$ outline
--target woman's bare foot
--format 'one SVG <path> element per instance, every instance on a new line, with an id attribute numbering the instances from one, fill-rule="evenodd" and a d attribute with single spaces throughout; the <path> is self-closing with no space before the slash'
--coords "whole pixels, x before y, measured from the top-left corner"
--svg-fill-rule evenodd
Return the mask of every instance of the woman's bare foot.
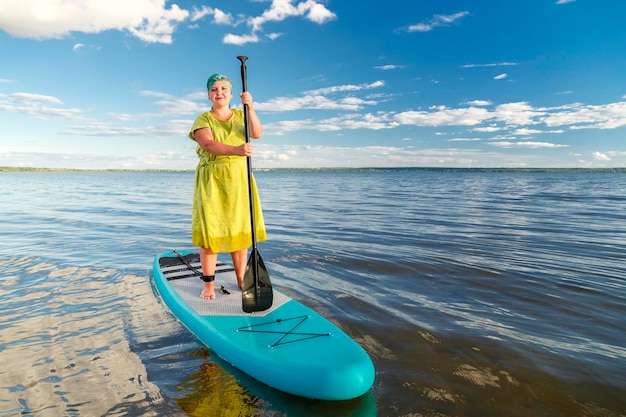
<path id="1" fill-rule="evenodd" d="M 214 282 L 205 282 L 203 286 L 203 289 L 200 298 L 203 299 L 207 299 L 211 300 L 215 299 Z"/>

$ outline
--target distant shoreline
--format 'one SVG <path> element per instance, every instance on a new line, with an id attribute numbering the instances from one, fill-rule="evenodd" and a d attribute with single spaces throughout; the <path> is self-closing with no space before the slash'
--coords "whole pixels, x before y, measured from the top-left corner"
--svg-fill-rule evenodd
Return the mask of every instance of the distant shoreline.
<path id="1" fill-rule="evenodd" d="M 254 168 L 254 172 L 398 172 L 402 171 L 463 172 L 565 172 L 626 173 L 626 168 L 503 168 L 465 168 L 443 167 L 380 167 L 340 168 Z M 185 170 L 165 169 L 84 169 L 62 168 L 24 167 L 16 167 L 0 166 L 0 172 L 94 172 L 98 173 L 102 172 L 122 172 L 169 173 L 178 172 L 183 173 L 194 172 L 194 169 Z"/>

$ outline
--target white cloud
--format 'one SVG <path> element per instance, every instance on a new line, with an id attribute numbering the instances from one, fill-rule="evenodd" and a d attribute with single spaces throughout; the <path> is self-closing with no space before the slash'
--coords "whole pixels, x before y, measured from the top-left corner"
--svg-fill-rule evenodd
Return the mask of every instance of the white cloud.
<path id="1" fill-rule="evenodd" d="M 201 6 L 203 7 L 199 9 L 194 7 L 193 11 L 191 12 L 190 19 L 193 23 L 194 22 L 203 18 L 208 15 L 213 15 L 215 9 L 212 8 L 207 6 Z"/>
<path id="2" fill-rule="evenodd" d="M 268 22 L 277 22 L 282 21 L 290 17 L 303 16 L 308 20 L 320 24 L 325 23 L 336 18 L 335 14 L 329 10 L 323 5 L 312 0 L 307 0 L 294 5 L 292 0 L 273 0 L 270 8 L 264 11 L 261 16 L 250 18 L 248 22 L 254 32 L 261 30 L 263 26 Z"/>
<path id="3" fill-rule="evenodd" d="M 546 107 L 536 108 L 526 102 L 516 102 L 497 105 L 493 110 L 473 105 L 469 107 L 451 108 L 443 106 L 433 106 L 427 111 L 410 110 L 394 114 L 394 120 L 401 124 L 420 126 L 474 126 L 471 131 L 487 133 L 494 132 L 505 129 L 515 129 L 517 135 L 524 135 L 544 133 L 563 134 L 563 129 L 554 129 L 542 131 L 531 127 L 543 124 L 547 127 L 562 127 L 567 126 L 571 129 L 587 129 L 591 128 L 610 129 L 626 126 L 626 102 L 609 103 L 604 105 L 586 106 L 575 104 L 550 108 Z M 490 126 L 478 126 L 488 122 Z"/>
<path id="4" fill-rule="evenodd" d="M 231 44 L 240 46 L 249 43 L 255 43 L 259 42 L 259 38 L 256 34 L 242 35 L 237 35 L 228 33 L 224 36 L 222 40 L 224 44 Z"/>
<path id="5" fill-rule="evenodd" d="M 500 80 L 504 79 L 508 77 L 508 74 L 507 73 L 504 73 L 494 76 L 495 81 L 496 80 Z"/>
<path id="6" fill-rule="evenodd" d="M 16 113 L 26 114 L 38 119 L 43 119 L 51 117 L 59 117 L 74 120 L 78 120 L 82 119 L 81 110 L 74 108 L 65 108 L 62 101 L 58 98 L 46 95 L 19 92 L 7 95 L 0 94 L 0 110 Z"/>
<path id="7" fill-rule="evenodd" d="M 611 129 L 626 126 L 626 101 L 623 102 L 611 103 L 603 105 L 583 105 L 578 103 L 558 108 L 551 112 L 540 120 L 548 126 L 559 126 L 570 125 L 572 129 L 584 129 L 588 128 Z"/>
<path id="8" fill-rule="evenodd" d="M 448 126 L 452 125 L 459 126 L 475 126 L 494 116 L 487 109 L 475 107 L 452 109 L 441 106 L 434 108 L 434 111 L 406 111 L 395 115 L 394 118 L 398 123 L 406 125 L 429 126 L 435 127 L 440 126 Z"/>
<path id="9" fill-rule="evenodd" d="M 408 29 L 409 32 L 427 32 L 432 30 L 437 27 L 447 26 L 453 23 L 457 20 L 470 14 L 467 10 L 450 15 L 434 15 L 432 18 L 425 22 L 409 26 Z"/>
<path id="10" fill-rule="evenodd" d="M 233 24 L 233 18 L 231 14 L 229 13 L 225 13 L 218 9 L 214 9 L 214 22 L 217 24 L 229 25 Z"/>
<path id="11" fill-rule="evenodd" d="M 569 145 L 556 144 L 545 142 L 522 141 L 518 142 L 508 141 L 502 141 L 498 142 L 488 142 L 489 145 L 498 147 L 509 148 L 514 148 L 512 147 L 521 148 L 554 148 L 569 147 Z"/>
<path id="12" fill-rule="evenodd" d="M 496 125 L 492 125 L 484 127 L 478 127 L 470 130 L 476 132 L 491 133 L 503 130 L 503 127 L 495 126 Z"/>
<path id="13" fill-rule="evenodd" d="M 232 15 L 221 10 L 216 8 L 212 8 L 204 5 L 201 9 L 194 8 L 191 14 L 190 19 L 193 23 L 207 16 L 213 16 L 213 23 L 220 25 L 235 25 L 235 21 Z"/>
<path id="14" fill-rule="evenodd" d="M 536 118 L 545 114 L 545 111 L 541 111 L 534 108 L 527 102 L 516 102 L 512 103 L 508 103 L 496 106 L 496 108 L 493 115 L 496 120 L 504 122 L 509 125 L 532 125 L 538 123 Z"/>
<path id="15" fill-rule="evenodd" d="M 73 51 L 77 52 L 78 51 L 84 47 L 86 45 L 82 43 L 78 43 L 73 46 Z"/>
<path id="16" fill-rule="evenodd" d="M 186 99 L 166 99 L 164 100 L 160 100 L 155 103 L 157 105 L 161 108 L 161 112 L 158 114 L 165 116 L 174 116 L 187 115 L 194 116 L 203 112 L 206 111 L 206 105 L 197 103 L 197 102 Z"/>
<path id="17" fill-rule="evenodd" d="M 87 121 L 86 123 L 67 126 L 61 133 L 65 135 L 93 136 L 102 137 L 112 137 L 133 138 L 138 139 L 142 138 L 171 137 L 184 138 L 189 131 L 189 128 L 193 122 L 193 117 L 187 120 L 161 120 L 161 123 L 132 125 L 128 124 L 123 125 L 115 123 L 122 119 L 103 121 Z M 130 117 L 136 120 L 137 116 Z"/>
<path id="18" fill-rule="evenodd" d="M 156 91 L 148 90 L 143 90 L 138 93 L 142 96 L 151 97 L 166 98 L 170 98 L 174 97 L 170 94 Z"/>
<path id="19" fill-rule="evenodd" d="M 58 98 L 46 95 L 27 93 L 20 93 L 14 93 L 7 96 L 10 101 L 17 102 L 29 105 L 32 104 L 62 104 L 62 101 Z"/>
<path id="20" fill-rule="evenodd" d="M 522 167 L 528 165 L 526 161 L 521 161 L 518 156 L 485 150 L 448 148 L 418 149 L 410 147 L 388 146 L 368 146 L 356 147 L 315 145 L 311 146 L 259 144 L 255 146 L 256 166 L 260 168 L 267 167 L 301 167 L 305 168 L 334 167 L 403 167 L 420 166 L 437 167 Z"/>
<path id="21" fill-rule="evenodd" d="M 468 68 L 487 67 L 508 66 L 514 66 L 518 65 L 517 63 L 513 62 L 500 62 L 502 63 L 497 63 L 477 64 L 466 64 L 461 67 L 464 68 Z"/>
<path id="22" fill-rule="evenodd" d="M 321 25 L 337 18 L 335 13 L 326 8 L 324 5 L 313 0 L 307 0 L 294 4 L 292 0 L 272 0 L 272 4 L 259 16 L 247 18 L 247 22 L 251 29 L 251 34 L 243 35 L 228 34 L 223 37 L 223 43 L 227 44 L 242 45 L 249 43 L 258 43 L 260 39 L 257 33 L 263 30 L 266 23 L 271 22 L 280 22 L 292 17 L 303 17 L 310 21 Z M 279 33 L 272 33 L 265 36 L 269 39 L 273 40 L 283 35 Z"/>
<path id="23" fill-rule="evenodd" d="M 74 32 L 97 33 L 109 30 L 125 31 L 147 43 L 172 43 L 172 37 L 179 24 L 186 22 L 196 22 L 207 16 L 213 16 L 212 23 L 218 25 L 236 26 L 246 20 L 252 31 L 248 34 L 226 34 L 222 41 L 227 44 L 241 45 L 260 42 L 258 33 L 267 22 L 279 22 L 291 17 L 302 17 L 307 20 L 321 25 L 337 18 L 336 14 L 319 2 L 312 0 L 296 2 L 292 0 L 272 0 L 271 6 L 259 16 L 251 17 L 240 15 L 236 18 L 231 14 L 220 9 L 206 6 L 199 8 L 193 8 L 191 12 L 173 4 L 168 8 L 165 4 L 167 0 L 115 0 L 101 1 L 69 0 L 22 0 L 18 2 L 9 0 L 0 0 L 0 28 L 13 36 L 36 39 L 56 39 L 68 37 Z M 280 33 L 270 33 L 267 38 L 273 40 L 279 37 Z M 75 51 L 85 45 L 75 44 Z"/>
<path id="24" fill-rule="evenodd" d="M 444 167 L 523 167 L 531 165 L 527 159 L 520 159 L 519 155 L 489 150 L 445 148 L 418 149 L 410 147 L 390 146 L 362 146 L 358 147 L 310 145 L 275 145 L 261 142 L 255 146 L 255 168 L 267 168 L 374 167 L 409 167 L 413 166 Z M 123 167 L 129 169 L 161 168 L 166 169 L 193 169 L 198 162 L 192 147 L 191 141 L 185 142 L 173 151 L 171 145 L 162 150 L 155 150 L 146 155 L 145 146 L 155 143 L 153 137 L 137 140 L 144 145 L 136 151 L 130 150 L 122 154 L 117 150 L 108 154 L 90 154 L 87 150 L 69 153 L 35 150 L 31 149 L 20 151 L 0 149 L 0 165 L 19 166 L 67 167 L 97 169 L 105 169 L 113 167 Z M 531 166 L 551 166 L 535 155 Z"/>
<path id="25" fill-rule="evenodd" d="M 467 102 L 465 104 L 477 106 L 488 106 L 493 104 L 491 101 L 487 100 L 475 100 Z"/>
<path id="26" fill-rule="evenodd" d="M 370 83 L 337 85 L 304 92 L 299 97 L 277 97 L 255 104 L 255 108 L 262 113 L 266 135 L 281 136 L 308 131 L 323 132 L 348 137 L 351 131 L 390 131 L 384 137 L 393 137 L 396 132 L 406 135 L 396 128 L 403 126 L 440 128 L 429 135 L 445 135 L 447 139 L 440 139 L 449 143 L 468 144 L 481 149 L 486 144 L 495 149 L 556 149 L 570 146 L 542 140 L 526 140 L 531 135 L 536 136 L 548 133 L 564 133 L 564 128 L 604 128 L 626 126 L 626 101 L 593 106 L 577 103 L 555 107 L 535 107 L 527 102 L 514 102 L 495 105 L 486 100 L 473 100 L 458 107 L 434 106 L 424 110 L 388 111 L 376 111 L 384 94 L 385 83 L 379 80 Z M 206 92 L 181 97 L 157 91 L 144 90 L 139 92 L 142 97 L 152 98 L 155 111 L 151 113 L 108 113 L 87 117 L 84 112 L 94 113 L 94 109 L 84 110 L 68 108 L 59 97 L 22 92 L 7 95 L 0 94 L 0 110 L 25 114 L 37 118 L 74 120 L 78 122 L 60 129 L 59 134 L 83 136 L 100 136 L 125 138 L 172 137 L 185 137 L 194 115 L 206 110 Z M 282 157 L 275 157 L 274 161 L 287 161 L 301 167 L 299 159 L 288 153 L 281 152 Z M 606 157 L 618 161 L 618 150 L 595 154 L 597 162 Z M 296 120 L 288 120 L 288 112 L 306 109 L 306 116 Z M 451 166 L 469 160 L 440 158 Z M 332 118 L 326 113 L 318 114 L 319 110 L 332 112 Z M 384 93 L 371 95 L 373 89 Z M 433 163 L 431 158 L 419 159 Z M 441 127 L 455 127 L 447 131 Z"/>
<path id="27" fill-rule="evenodd" d="M 284 112 L 305 109 L 332 110 L 351 110 L 353 111 L 362 109 L 366 105 L 371 105 L 378 104 L 374 101 L 367 101 L 354 97 L 347 97 L 336 100 L 332 100 L 322 95 L 305 95 L 305 96 L 293 98 L 289 97 L 282 97 L 274 98 L 262 103 L 255 103 L 255 109 L 259 111 L 272 112 Z"/>
<path id="28" fill-rule="evenodd" d="M 564 133 L 564 131 L 562 130 L 543 130 L 527 128 L 520 128 L 512 131 L 512 134 L 516 136 L 527 136 L 541 134 L 549 133 L 558 134 Z"/>
<path id="29" fill-rule="evenodd" d="M 575 0 L 559 0 L 555 3 L 558 5 L 565 4 L 577 1 Z"/>
<path id="30" fill-rule="evenodd" d="M 368 113 L 361 115 L 345 115 L 324 119 L 313 119 L 285 120 L 273 123 L 269 123 L 265 125 L 265 131 L 267 134 L 280 135 L 284 135 L 290 132 L 296 132 L 306 130 L 322 131 L 323 132 L 361 129 L 370 130 L 375 130 L 390 129 L 398 126 L 398 123 L 393 120 L 388 114 L 382 113 L 373 114 Z"/>
<path id="31" fill-rule="evenodd" d="M 607 155 L 598 151 L 593 152 L 593 154 L 594 160 L 609 161 L 612 159 Z"/>
<path id="32" fill-rule="evenodd" d="M 145 42 L 172 43 L 172 34 L 177 25 L 189 17 L 189 12 L 174 5 L 166 9 L 164 0 L 109 0 L 105 2 L 74 0 L 22 0 L 18 2 L 4 0 L 0 2 L 0 27 L 12 36 L 39 39 L 63 38 L 69 36 L 72 32 L 95 33 L 113 29 L 127 31 Z"/>
<path id="33" fill-rule="evenodd" d="M 383 113 L 371 114 L 360 115 L 357 117 L 348 117 L 340 122 L 340 126 L 346 129 L 365 129 L 376 130 L 389 129 L 398 126 L 397 122 L 390 120 L 388 115 Z"/>
<path id="34" fill-rule="evenodd" d="M 326 87 L 314 90 L 305 91 L 304 94 L 328 94 L 349 91 L 357 91 L 373 89 L 382 87 L 386 84 L 381 80 L 370 83 L 358 84 L 359 85 L 351 84 L 342 85 L 338 86 Z"/>
<path id="35" fill-rule="evenodd" d="M 486 101 L 473 101 L 469 107 L 452 108 L 444 106 L 433 106 L 427 110 L 385 111 L 358 113 L 367 108 L 375 108 L 380 102 L 380 97 L 362 98 L 357 95 L 361 92 L 383 87 L 385 82 L 378 81 L 370 83 L 332 86 L 304 92 L 300 97 L 277 97 L 255 104 L 257 111 L 265 113 L 284 113 L 308 109 L 310 117 L 304 119 L 273 122 L 267 132 L 279 135 L 299 130 L 336 131 L 359 129 L 371 130 L 390 129 L 404 125 L 422 127 L 464 126 L 469 128 L 466 132 L 489 133 L 504 132 L 499 138 L 491 138 L 493 142 L 512 147 L 549 147 L 543 142 L 513 142 L 515 136 L 526 136 L 550 133 L 562 134 L 565 126 L 570 129 L 597 128 L 605 129 L 626 126 L 626 102 L 609 103 L 604 105 L 586 106 L 577 103 L 565 106 L 536 108 L 527 102 L 504 103 L 490 109 Z M 78 120 L 85 120 L 84 112 L 78 109 L 67 108 L 59 98 L 45 95 L 20 92 L 9 95 L 0 95 L 0 110 L 29 114 L 35 117 L 57 117 Z M 114 120 L 133 123 L 152 118 L 170 118 L 178 116 L 191 116 L 205 110 L 205 92 L 179 97 L 154 91 L 142 91 L 138 94 L 147 97 L 154 97 L 154 105 L 159 109 L 153 113 L 133 114 L 108 114 Z M 315 118 L 315 110 L 327 110 L 343 112 L 331 118 Z M 117 130 L 106 127 L 105 131 L 109 134 Z M 454 135 L 463 138 L 457 131 Z"/>
<path id="36" fill-rule="evenodd" d="M 397 65 L 393 65 L 389 64 L 389 65 L 376 66 L 374 67 L 375 69 L 388 70 L 399 69 L 403 68 L 403 66 Z"/>
<path id="37" fill-rule="evenodd" d="M 133 35 L 142 40 L 149 43 L 163 43 L 167 44 L 172 43 L 172 35 L 176 28 L 177 24 L 184 21 L 188 16 L 190 12 L 180 9 L 175 3 L 171 9 L 157 10 L 154 16 L 144 17 L 139 25 L 127 28 Z"/>
<path id="38" fill-rule="evenodd" d="M 522 129 L 517 129 L 511 133 L 515 135 L 524 136 L 528 136 L 530 135 L 543 133 L 543 131 L 535 129 L 521 128 Z"/>
<path id="39" fill-rule="evenodd" d="M 270 40 L 274 40 L 278 38 L 284 34 L 282 33 L 271 33 L 266 35 L 266 37 L 270 39 Z"/>
<path id="40" fill-rule="evenodd" d="M 311 21 L 318 24 L 323 24 L 329 21 L 336 19 L 336 14 L 327 9 L 325 6 L 320 3 L 310 0 L 305 1 L 307 2 L 301 3 L 300 2 L 299 9 L 301 5 L 303 5 L 302 9 L 307 10 L 306 18 Z"/>

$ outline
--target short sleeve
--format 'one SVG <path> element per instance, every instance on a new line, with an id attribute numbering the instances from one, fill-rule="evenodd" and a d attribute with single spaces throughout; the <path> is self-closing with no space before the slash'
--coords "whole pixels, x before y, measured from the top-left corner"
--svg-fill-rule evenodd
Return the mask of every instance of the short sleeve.
<path id="1" fill-rule="evenodd" d="M 208 112 L 200 115 L 196 118 L 188 135 L 190 139 L 195 141 L 194 134 L 195 131 L 199 129 L 206 128 L 210 128 L 211 126 L 210 119 L 208 116 Z"/>

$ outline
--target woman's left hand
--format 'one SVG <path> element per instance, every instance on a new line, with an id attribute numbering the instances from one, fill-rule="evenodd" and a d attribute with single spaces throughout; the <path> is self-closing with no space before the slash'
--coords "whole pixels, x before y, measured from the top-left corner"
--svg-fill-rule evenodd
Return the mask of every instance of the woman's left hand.
<path id="1" fill-rule="evenodd" d="M 242 103 L 242 104 L 250 106 L 252 106 L 253 102 L 252 97 L 250 93 L 246 91 L 247 92 L 242 92 L 240 95 Z"/>

